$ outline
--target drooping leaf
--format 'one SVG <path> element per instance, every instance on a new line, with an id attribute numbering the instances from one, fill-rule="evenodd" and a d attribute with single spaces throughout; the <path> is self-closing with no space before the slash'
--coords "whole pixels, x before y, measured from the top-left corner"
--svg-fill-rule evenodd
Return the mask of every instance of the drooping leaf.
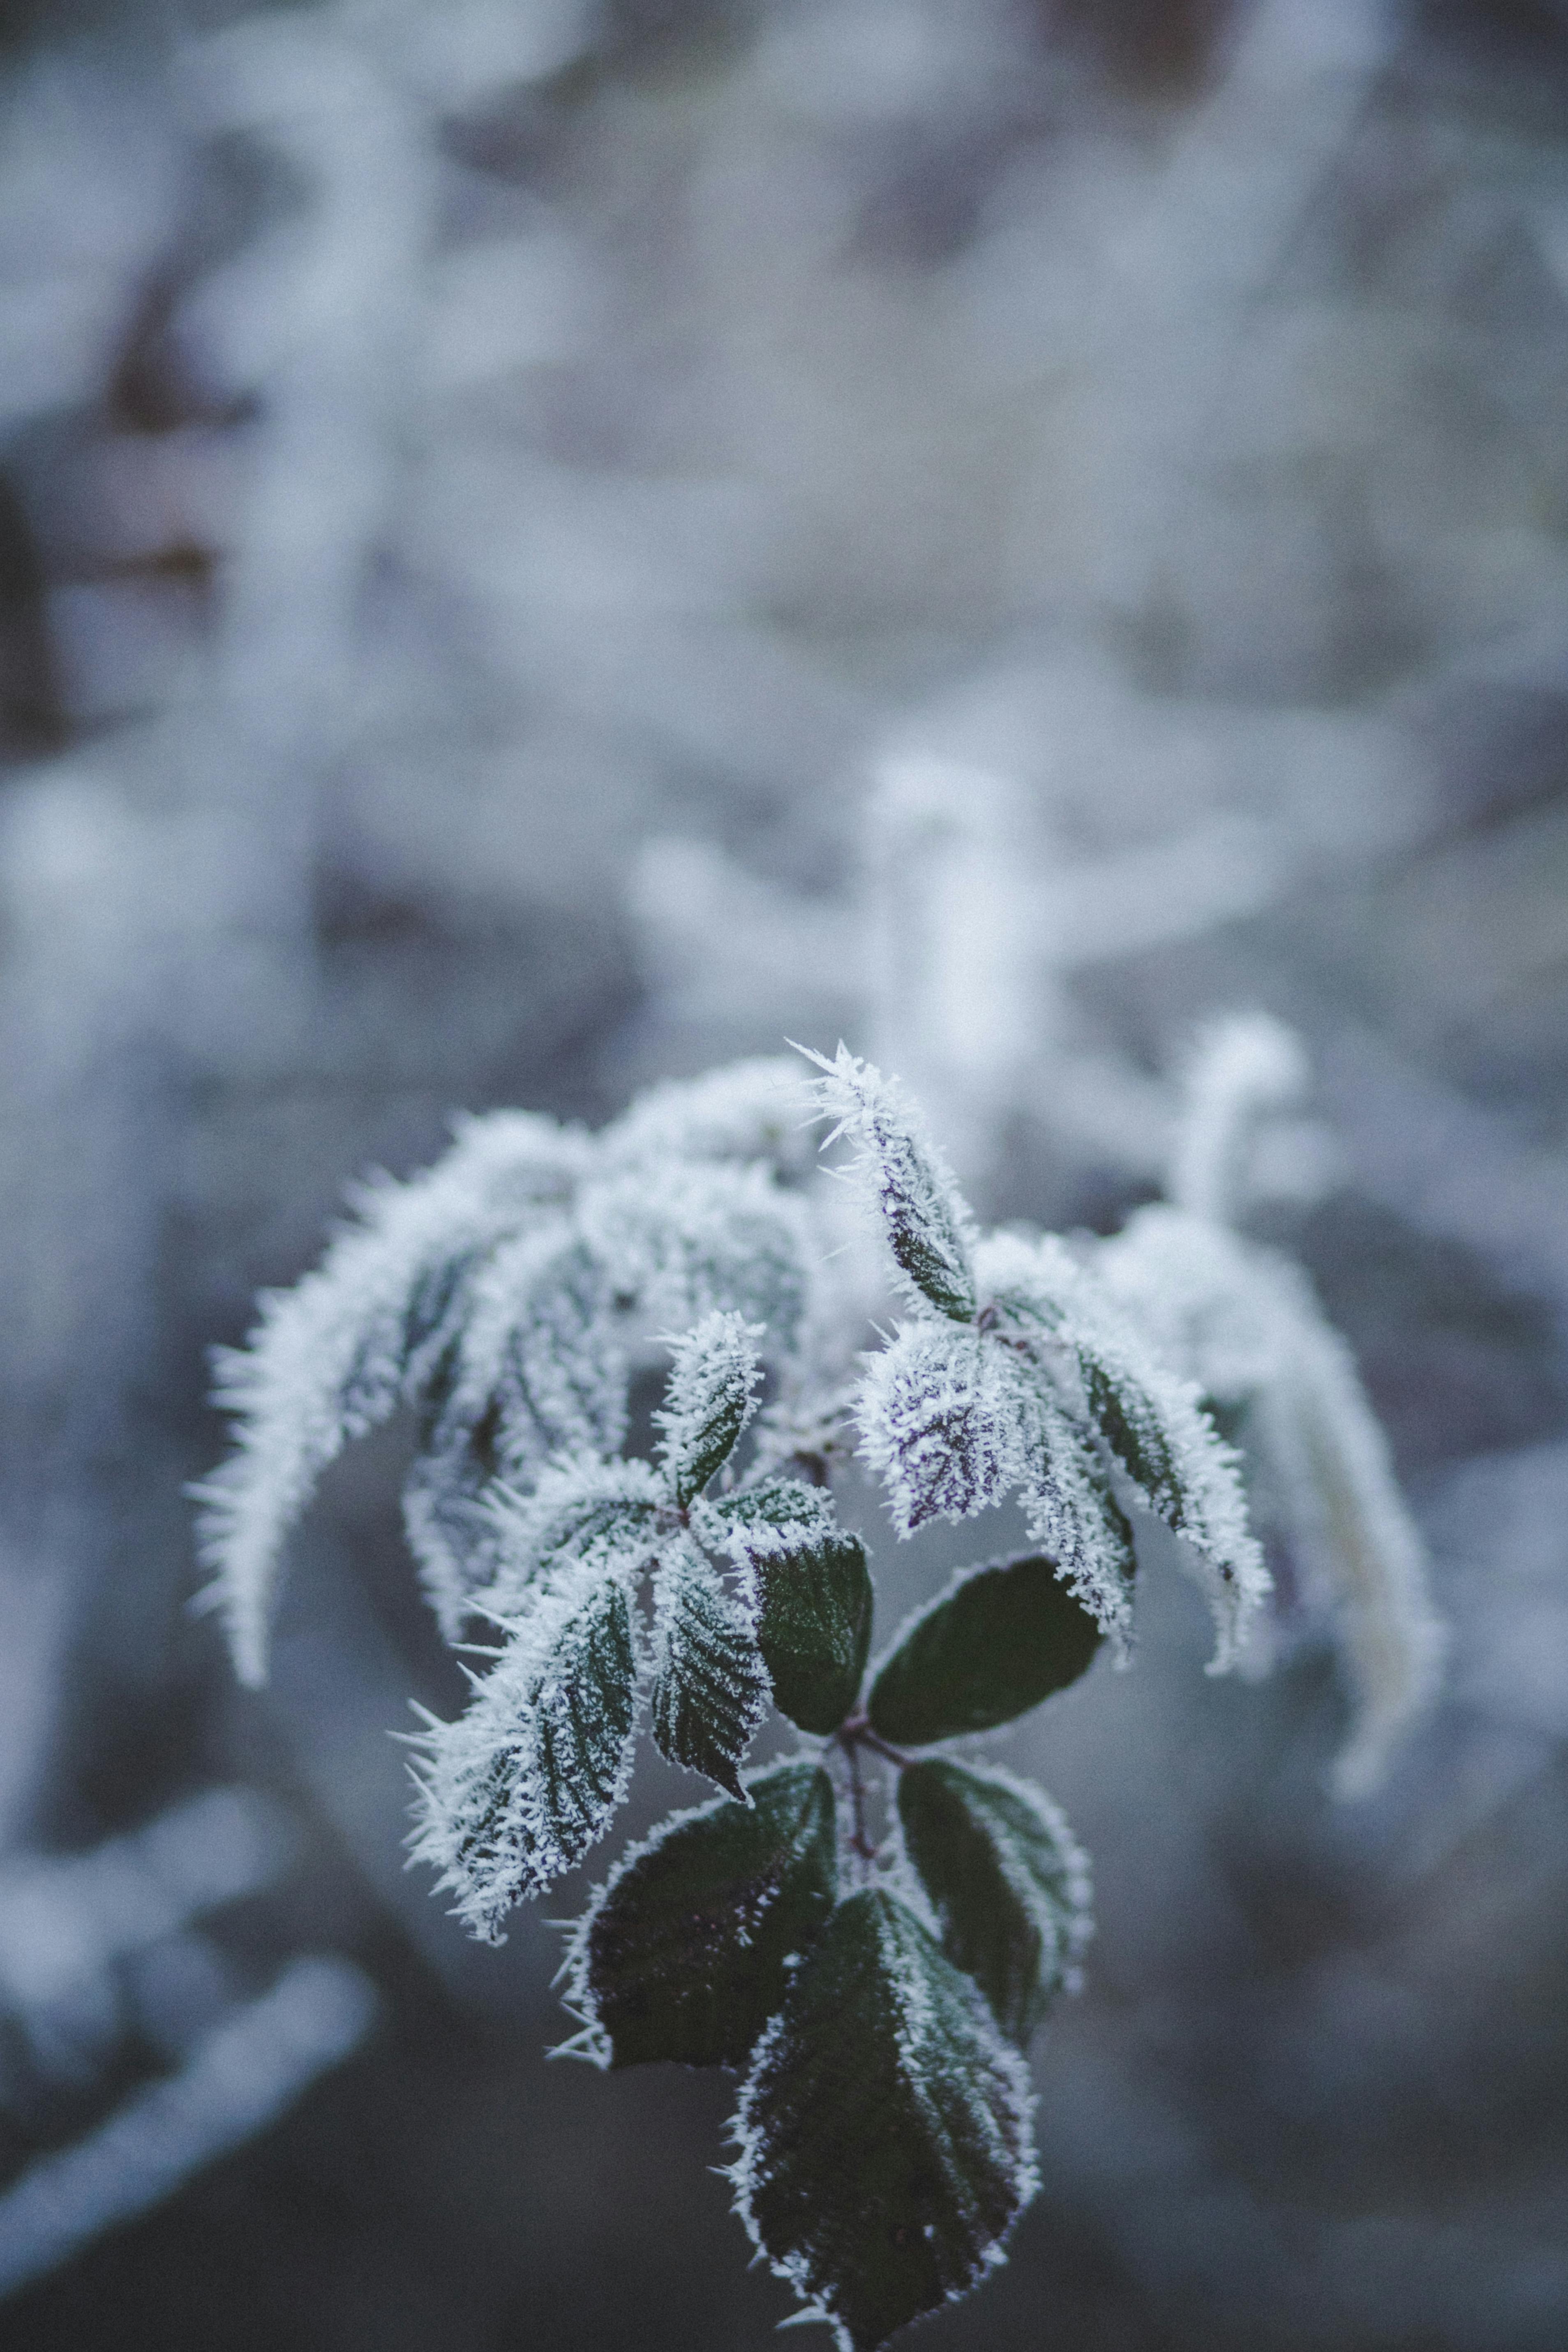
<path id="1" fill-rule="evenodd" d="M 659 1449 L 678 1506 L 686 1507 L 727 1461 L 755 1409 L 761 1369 L 755 1341 L 762 1337 L 762 1326 L 748 1326 L 739 1315 L 719 1309 L 674 1343 L 675 1357 L 663 1410 L 654 1416 L 661 1433 Z"/>
<path id="2" fill-rule="evenodd" d="M 456 1390 L 459 1406 L 469 1399 L 497 1397 L 519 1471 L 560 1452 L 616 1452 L 626 1434 L 629 1367 L 626 1346 L 613 1315 L 613 1279 L 599 1254 L 578 1232 L 564 1234 L 528 1234 L 495 1255 L 476 1285 L 474 1312 L 464 1340 L 464 1364 Z"/>
<path id="3" fill-rule="evenodd" d="M 863 1456 L 887 1489 L 894 1528 L 904 1538 L 932 1518 L 963 1519 L 1002 1499 L 1017 1474 L 1021 1372 L 1009 1354 L 985 1334 L 924 1318 L 905 1326 L 868 1364 L 853 1405 Z"/>
<path id="4" fill-rule="evenodd" d="M 581 1173 L 584 1141 L 548 1119 L 517 1112 L 466 1122 L 447 1159 L 407 1183 L 380 1182 L 360 1188 L 353 1201 L 356 1220 L 333 1241 L 321 1265 L 290 1291 L 268 1295 L 246 1348 L 218 1353 L 216 1399 L 237 1419 L 236 1447 L 227 1463 L 193 1492 L 203 1507 L 200 1549 L 217 1578 L 211 1595 L 224 1615 L 238 1674 L 248 1684 L 265 1680 L 268 1621 L 283 1540 L 307 1505 L 321 1475 L 346 1443 L 377 1424 L 419 1389 L 466 1319 L 474 1286 L 494 1246 L 525 1224 L 551 1223 Z"/>
<path id="5" fill-rule="evenodd" d="M 1197 1389 L 1158 1360 L 1134 1329 L 1109 1290 L 1054 1236 L 1028 1242 L 1009 1234 L 989 1240 L 979 1254 L 982 1271 L 997 1284 L 998 1324 L 1037 1364 L 1042 1384 L 1042 1410 L 1049 1421 L 1053 1401 L 1082 1413 L 1145 1505 L 1183 1539 L 1184 1561 L 1206 1591 L 1219 1640 L 1211 1672 L 1234 1664 L 1248 1620 L 1269 1587 L 1259 1550 L 1247 1528 L 1245 1498 L 1236 1458 L 1202 1410 Z M 1054 1523 L 1047 1536 L 1044 1516 L 1037 1528 L 1045 1541 L 1061 1539 Z M 1094 1606 L 1089 1580 L 1080 1587 Z"/>
<path id="6" fill-rule="evenodd" d="M 900 1774 L 897 1801 L 905 1850 L 931 1903 L 948 1958 L 977 1981 L 1004 2032 L 1022 2048 L 1058 1992 L 1073 1984 L 1077 1962 L 1090 1932 L 1089 1867 L 1060 1811 L 1038 1792 L 1009 1775 L 936 1758 L 911 1764 Z"/>
<path id="7" fill-rule="evenodd" d="M 959 1572 L 946 1590 L 910 1619 L 875 1676 L 868 1702 L 869 1719 L 879 1735 L 902 1747 L 985 1731 L 1015 1718 L 1078 1679 L 1090 1664 L 1101 1642 L 1101 1630 L 1044 1555 L 1026 1555 Z"/>
<path id="8" fill-rule="evenodd" d="M 581 1565 L 521 1619 L 493 1670 L 479 1681 L 465 1715 L 447 1725 L 432 1721 L 416 1772 L 418 1792 L 411 1853 L 439 1870 L 438 1885 L 456 1892 L 456 1914 L 482 1941 L 501 1941 L 500 1921 L 515 1902 L 538 1893 L 584 1857 L 623 1797 L 630 1769 L 635 1717 L 636 1666 L 628 1597 L 621 1580 Z"/>
<path id="9" fill-rule="evenodd" d="M 1030 1538 L 1050 1554 L 1062 1579 L 1124 1655 L 1130 1640 L 1135 1556 L 1131 1529 L 1115 1497 L 1103 1463 L 1043 1380 L 1026 1384 L 1020 1413 L 1019 1494 Z"/>
<path id="10" fill-rule="evenodd" d="M 574 1932 L 567 1960 L 569 2003 L 585 2021 L 594 2055 L 613 2068 L 664 2058 L 691 2065 L 743 2064 L 764 2024 L 784 1998 L 791 1965 L 807 1951 L 833 1909 L 837 1893 L 835 1801 L 831 1781 L 820 1767 L 803 1761 L 747 1777 L 748 1805 L 724 1798 L 672 1819 L 624 1856 Z"/>
<path id="11" fill-rule="evenodd" d="M 657 1596 L 651 1726 L 656 1742 L 668 1759 L 700 1772 L 737 1798 L 742 1793 L 738 1767 L 768 1708 L 769 1685 L 750 1612 L 725 1586 L 718 1573 L 689 1538 L 679 1534 L 664 1544 Z"/>
<path id="12" fill-rule="evenodd" d="M 479 1592 L 492 1582 L 501 1560 L 501 1530 L 489 1506 L 499 1477 L 515 1471 L 516 1449 L 503 1434 L 501 1401 L 492 1396 L 483 1409 L 472 1414 L 447 1409 L 437 1417 L 409 1470 L 402 1496 L 405 1531 L 418 1567 L 422 1585 L 446 1638 L 456 1643 Z"/>
<path id="13" fill-rule="evenodd" d="M 740 2156 L 731 2169 L 738 2210 L 756 2244 L 807 2305 L 833 2320 L 850 2352 L 871 2352 L 907 2322 L 963 2295 L 1002 2260 L 1006 2232 L 1036 2189 L 1027 2075 L 971 1980 L 952 1966 L 909 1907 L 883 1889 L 855 1894 L 833 1914 L 759 2042 L 734 2124 Z"/>
<path id="14" fill-rule="evenodd" d="M 897 1086 L 840 1045 L 835 1059 L 801 1048 L 825 1075 L 812 1087 L 822 1115 L 837 1121 L 822 1149 L 847 1133 L 857 1148 L 852 1168 L 875 1204 L 896 1267 L 912 1304 L 930 1307 L 960 1324 L 972 1320 L 978 1304 L 972 1258 L 973 1221 L 947 1162 L 925 1132 L 922 1119 Z"/>

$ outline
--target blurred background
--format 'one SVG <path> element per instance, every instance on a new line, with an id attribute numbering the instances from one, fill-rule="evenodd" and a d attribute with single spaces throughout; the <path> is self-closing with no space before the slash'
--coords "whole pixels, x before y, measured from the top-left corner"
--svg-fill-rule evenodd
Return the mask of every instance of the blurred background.
<path id="1" fill-rule="evenodd" d="M 397 1428 L 348 1454 L 303 1531 L 268 1692 L 239 1694 L 195 1590 L 186 1483 L 223 1451 L 205 1357 L 314 1258 L 352 1176 L 426 1164 L 456 1108 L 518 1103 L 596 1122 L 651 1079 L 840 1033 L 914 1083 L 984 1211 L 1109 1232 L 1161 1185 L 1180 1055 L 1204 1016 L 1260 1006 L 1301 1032 L 1316 1074 L 1310 1124 L 1254 1228 L 1300 1255 L 1353 1347 L 1429 1546 L 1452 1643 L 1443 1698 L 1373 1798 L 1335 1806 L 1322 1781 L 1343 1726 L 1331 1655 L 1304 1639 L 1268 1682 L 1205 1684 L 1199 1604 L 1154 1577 L 1135 1672 L 1091 1676 L 1005 1748 L 1061 1801 L 1096 1862 L 1100 1937 L 1038 2058 L 1045 2187 L 1003 2275 L 921 2340 L 1094 2352 L 1550 2352 L 1568 2336 L 1568 7 L 1521 0 L 354 0 L 258 10 L 218 0 L 0 0 L 0 2325 L 11 2347 L 761 2347 L 790 2306 L 725 2212 L 722 2079 L 547 2066 L 559 1937 L 529 1915 L 499 1953 L 468 1946 L 402 1862 L 407 1696 L 452 1712 L 458 1674 L 423 1622 L 397 1525 Z M 885 1608 L 924 1592 L 966 1547 L 931 1537 L 874 1559 Z M 668 1770 L 639 1790 L 637 1825 L 692 1791 Z"/>

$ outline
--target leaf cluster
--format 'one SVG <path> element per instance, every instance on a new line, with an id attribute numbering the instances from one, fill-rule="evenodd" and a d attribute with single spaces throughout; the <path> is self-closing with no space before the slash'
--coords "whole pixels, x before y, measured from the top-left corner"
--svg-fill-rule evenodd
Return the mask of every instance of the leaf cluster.
<path id="1" fill-rule="evenodd" d="M 1025 2045 L 1075 1971 L 1089 1928 L 1087 1864 L 1056 1807 L 1029 1785 L 950 1747 L 1017 1718 L 1128 1644 L 1139 1511 L 1171 1526 L 1213 1606 L 1225 1665 L 1265 1584 L 1233 1457 L 1198 1402 L 1080 1257 L 1050 1237 L 983 1234 L 899 1087 L 845 1051 L 819 1065 L 811 1108 L 831 1118 L 904 1319 L 864 1355 L 863 1286 L 830 1251 L 842 1190 L 814 1171 L 773 1064 L 753 1064 L 646 1097 L 597 1138 L 509 1113 L 468 1124 L 445 1162 L 408 1185 L 373 1188 L 316 1274 L 267 1304 L 250 1348 L 219 1366 L 240 1442 L 203 1493 L 205 1541 L 241 1675 L 260 1680 L 283 1539 L 338 1447 L 403 1404 L 422 1433 L 405 1516 L 426 1588 L 448 1639 L 486 1629 L 468 1707 L 416 1737 L 415 1850 L 475 1935 L 499 1941 L 508 1912 L 585 1860 L 627 1791 L 638 1732 L 720 1792 L 626 1851 L 573 1930 L 564 1969 L 577 2053 L 613 2068 L 662 2058 L 742 2073 L 731 2179 L 755 2244 L 849 2347 L 868 2347 L 985 2275 L 1036 2181 Z M 865 1542 L 838 1519 L 830 1481 L 849 1441 L 882 1483 L 896 1535 L 1019 1497 L 1032 1549 L 967 1570 L 910 1620 L 868 1677 L 873 1599 Z M 627 1455 L 634 1381 L 664 1355 L 669 1367 L 647 1459 Z M 771 1707 L 805 1737 L 800 1753 L 756 1771 L 746 1759 Z"/>

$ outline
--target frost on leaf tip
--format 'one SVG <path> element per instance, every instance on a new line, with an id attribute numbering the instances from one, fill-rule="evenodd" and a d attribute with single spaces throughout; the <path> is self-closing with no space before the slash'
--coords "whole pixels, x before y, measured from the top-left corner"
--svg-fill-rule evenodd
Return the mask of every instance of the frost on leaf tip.
<path id="1" fill-rule="evenodd" d="M 518 1901 L 538 1894 L 584 1857 L 625 1795 L 630 1771 L 636 1706 L 636 1661 L 628 1594 L 621 1579 L 580 1566 L 561 1588 L 544 1597 L 521 1624 L 460 1718 L 432 1726 L 422 1740 L 411 1855 L 437 1868 L 437 1886 L 456 1893 L 455 1914 L 481 1941 L 501 1941 L 500 1921 Z"/>
<path id="2" fill-rule="evenodd" d="M 475 1276 L 496 1244 L 569 1192 L 581 1170 L 585 1142 L 550 1120 L 518 1112 L 464 1122 L 453 1150 L 434 1168 L 405 1183 L 386 1181 L 358 1189 L 354 1221 L 331 1244 L 321 1265 L 290 1291 L 268 1295 L 246 1348 L 218 1352 L 216 1401 L 237 1421 L 235 1451 L 212 1477 L 193 1490 L 202 1507 L 200 1556 L 216 1573 L 209 1601 L 222 1611 L 240 1679 L 258 1685 L 266 1676 L 268 1622 L 282 1545 L 321 1475 L 345 1443 L 371 1429 L 429 1379 L 463 1324 Z"/>
<path id="3" fill-rule="evenodd" d="M 747 1324 L 740 1314 L 716 1309 L 688 1333 L 670 1342 L 674 1358 L 664 1406 L 654 1417 L 660 1433 L 659 1448 L 678 1505 L 685 1508 L 730 1457 L 756 1407 L 761 1369 L 755 1342 L 763 1337 L 763 1326 Z"/>
<path id="4" fill-rule="evenodd" d="M 971 1320 L 978 1304 L 972 1262 L 973 1222 L 950 1167 L 925 1131 L 923 1120 L 898 1085 L 840 1045 L 833 1061 L 809 1048 L 797 1048 L 825 1074 L 810 1087 L 819 1116 L 835 1121 L 822 1150 L 847 1135 L 856 1147 L 850 1169 L 876 1207 L 903 1287 L 912 1305 L 931 1307 L 958 1323 Z"/>

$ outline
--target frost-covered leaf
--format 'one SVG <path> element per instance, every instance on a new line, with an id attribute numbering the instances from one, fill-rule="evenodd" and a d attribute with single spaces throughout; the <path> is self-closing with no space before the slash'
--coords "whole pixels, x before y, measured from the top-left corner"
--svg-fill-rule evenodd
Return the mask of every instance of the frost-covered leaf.
<path id="1" fill-rule="evenodd" d="M 857 1148 L 851 1167 L 879 1212 L 889 1247 L 910 1300 L 961 1323 L 972 1320 L 978 1304 L 972 1258 L 973 1222 L 950 1167 L 926 1133 L 921 1117 L 898 1086 L 840 1045 L 835 1059 L 801 1048 L 825 1075 L 812 1085 L 820 1115 L 836 1122 L 822 1149 L 847 1134 Z"/>
<path id="2" fill-rule="evenodd" d="M 289 1292 L 268 1295 L 246 1349 L 219 1352 L 216 1400 L 237 1420 L 235 1453 L 195 1494 L 203 1506 L 201 1555 L 217 1574 L 211 1596 L 225 1618 L 238 1674 L 251 1685 L 266 1678 L 268 1626 L 281 1547 L 323 1472 L 347 1441 L 363 1434 L 418 1391 L 467 1319 L 474 1285 L 496 1244 L 526 1224 L 550 1219 L 580 1176 L 586 1143 L 547 1118 L 507 1112 L 463 1124 L 454 1149 L 439 1165 L 407 1183 L 383 1182 L 362 1188 L 355 1199 L 357 1221 L 333 1241 L 320 1267 Z"/>
<path id="3" fill-rule="evenodd" d="M 714 1501 L 704 1498 L 693 1507 L 692 1525 L 700 1540 L 713 1549 L 727 1551 L 739 1568 L 753 1568 L 762 1559 L 792 1554 L 833 1534 L 837 1525 L 830 1492 L 791 1477 L 768 1478 Z"/>
<path id="4" fill-rule="evenodd" d="M 778 1478 L 705 1506 L 693 1528 L 711 1549 L 724 1549 L 748 1573 L 756 1597 L 758 1639 L 779 1709 L 806 1731 L 826 1735 L 836 1729 L 858 1696 L 869 1641 L 873 1601 L 863 1544 L 837 1527 L 829 1494 L 795 1480 Z"/>
<path id="5" fill-rule="evenodd" d="M 674 1358 L 664 1408 L 654 1416 L 661 1433 L 658 1448 L 679 1507 L 687 1507 L 727 1461 L 756 1407 L 761 1370 L 755 1343 L 762 1335 L 761 1326 L 748 1326 L 739 1314 L 719 1310 L 673 1343 Z"/>
<path id="6" fill-rule="evenodd" d="M 904 1847 L 938 1921 L 944 1953 L 978 1983 L 1005 2033 L 1024 2047 L 1058 1993 L 1075 1985 L 1077 1963 L 1091 1932 L 1088 1864 L 1058 1808 L 1026 1783 L 995 1769 L 984 1771 L 941 1757 L 915 1763 L 900 1773 L 897 1801 Z"/>
<path id="7" fill-rule="evenodd" d="M 841 2346 L 869 2352 L 908 2322 L 963 2295 L 1004 2259 L 1004 2239 L 1036 2188 L 1027 2074 L 971 1980 L 952 1965 L 910 1908 L 883 1889 L 856 1893 L 831 1917 L 759 2042 L 734 2124 L 740 2156 L 731 2169 L 738 2210 L 756 2244 L 807 2305 L 836 2324 Z"/>
<path id="8" fill-rule="evenodd" d="M 655 1471 L 643 1461 L 603 1460 L 585 1454 L 552 1463 L 529 1494 L 493 1486 L 483 1506 L 492 1529 L 494 1575 L 481 1597 L 487 1612 L 503 1618 L 520 1612 L 542 1580 L 556 1580 L 578 1563 L 598 1571 L 613 1571 L 630 1591 L 651 1565 L 659 1548 L 658 1517 L 664 1497 Z"/>
<path id="9" fill-rule="evenodd" d="M 1201 1384 L 1244 1432 L 1254 1477 L 1292 1559 L 1304 1605 L 1333 1624 L 1354 1711 L 1348 1743 L 1333 1770 L 1338 1793 L 1353 1796 L 1376 1786 L 1397 1741 L 1429 1702 L 1438 1679 L 1445 1634 L 1431 1601 L 1424 1546 L 1397 1486 L 1385 1442 L 1344 1342 L 1331 1328 L 1302 1271 L 1280 1255 L 1183 1211 L 1155 1204 L 1138 1213 L 1099 1253 L 1098 1270 L 1124 1308 L 1187 1376 Z"/>
<path id="10" fill-rule="evenodd" d="M 930 1319 L 908 1323 L 869 1363 L 853 1405 L 864 1458 L 887 1488 L 894 1528 L 904 1538 L 933 1517 L 963 1519 L 1002 1499 L 1017 1475 L 1022 1375 L 1007 1352 L 986 1335 Z"/>
<path id="11" fill-rule="evenodd" d="M 720 1308 L 767 1328 L 769 1356 L 788 1357 L 796 1346 L 809 1307 L 816 1255 L 808 1214 L 798 1194 L 784 1191 L 762 1167 L 671 1161 L 652 1171 L 637 1169 L 591 1186 L 583 1193 L 583 1234 L 607 1274 L 616 1303 L 643 1332 L 688 1330 Z"/>
<path id="12" fill-rule="evenodd" d="M 1447 1635 L 1430 1601 L 1424 1546 L 1395 1484 L 1385 1439 L 1368 1405 L 1347 1346 L 1323 1321 L 1302 1319 L 1296 1331 L 1288 1374 L 1259 1399 L 1257 1415 L 1272 1472 L 1285 1500 L 1288 1533 L 1306 1592 L 1333 1624 L 1352 1706 L 1350 1732 L 1331 1770 L 1331 1786 L 1340 1798 L 1359 1799 L 1380 1786 L 1397 1744 L 1429 1704 L 1439 1681 Z"/>
<path id="13" fill-rule="evenodd" d="M 661 1553 L 655 1626 L 652 1727 L 656 1742 L 668 1759 L 701 1773 L 737 1798 L 742 1793 L 738 1767 L 767 1710 L 769 1685 L 750 1612 L 728 1591 L 719 1574 L 688 1538 L 679 1535 L 668 1540 Z"/>
<path id="14" fill-rule="evenodd" d="M 803 1761 L 780 1766 L 746 1779 L 747 1805 L 724 1798 L 673 1817 L 623 1857 L 575 1929 L 567 1959 L 568 2003 L 585 2022 L 587 2046 L 602 2063 L 616 2068 L 661 2058 L 693 2065 L 743 2064 L 764 2025 L 784 1998 L 791 1965 L 807 1951 L 833 1909 L 837 1893 L 835 1794 L 821 1767 Z"/>
<path id="15" fill-rule="evenodd" d="M 1136 1561 L 1131 1530 L 1114 1496 L 1103 1463 L 1045 1381 L 1027 1383 L 1020 1417 L 1019 1496 L 1029 1537 L 1049 1554 L 1063 1580 L 1125 1656 L 1131 1629 L 1131 1599 Z"/>
<path id="16" fill-rule="evenodd" d="M 1027 1555 L 959 1571 L 945 1591 L 910 1619 L 873 1681 L 867 1706 L 874 1729 L 896 1744 L 915 1746 L 989 1729 L 1016 1717 L 1079 1678 L 1091 1664 L 1101 1640 L 1101 1629 L 1044 1556 Z"/>
<path id="17" fill-rule="evenodd" d="M 1235 1663 L 1248 1618 L 1269 1587 L 1258 1547 L 1249 1532 L 1237 1461 L 1202 1410 L 1196 1388 L 1156 1360 L 1100 1283 L 1053 1236 L 1027 1244 L 1004 1235 L 982 1251 L 982 1268 L 997 1285 L 998 1328 L 1028 1354 L 1067 1402 L 1072 1402 L 1073 1375 L 1089 1423 L 1144 1505 L 1184 1540 L 1186 1564 L 1203 1587 L 1215 1615 L 1218 1639 L 1213 1672 Z M 1057 1486 L 1068 1475 L 1053 1408 L 1046 1398 L 1042 1433 Z"/>
<path id="18" fill-rule="evenodd" d="M 1264 1013 L 1229 1014 L 1209 1024 L 1195 1041 L 1183 1079 L 1184 1102 L 1169 1188 L 1172 1202 L 1198 1219 L 1218 1225 L 1229 1221 L 1244 1207 L 1260 1118 L 1297 1104 L 1306 1091 L 1310 1071 L 1301 1040 L 1291 1029 Z"/>
<path id="19" fill-rule="evenodd" d="M 757 1568 L 757 1637 L 779 1709 L 804 1730 L 821 1735 L 832 1733 L 854 1706 L 864 1673 L 872 1624 L 873 1599 L 864 1547 L 856 1535 L 839 1532 L 795 1555 L 763 1557 Z"/>
<path id="20" fill-rule="evenodd" d="M 489 1507 L 496 1480 L 512 1466 L 502 1453 L 500 1402 L 492 1398 L 485 1410 L 472 1418 L 447 1413 L 439 1417 L 409 1470 L 403 1492 L 404 1526 L 426 1595 L 447 1640 L 456 1643 L 477 1594 L 492 1581 L 500 1563 L 500 1529 Z"/>
<path id="21" fill-rule="evenodd" d="M 693 1079 L 667 1082 L 647 1090 L 601 1137 L 605 1162 L 615 1165 L 658 1163 L 672 1159 L 767 1163 L 787 1174 L 802 1177 L 812 1167 L 816 1149 L 801 1125 L 798 1066 L 785 1056 L 742 1059 Z"/>
<path id="22" fill-rule="evenodd" d="M 581 1565 L 527 1614 L 457 1722 L 432 1725 L 422 1741 L 412 1853 L 439 1871 L 438 1885 L 456 1893 L 455 1911 L 473 1935 L 498 1942 L 505 1912 L 583 1860 L 625 1794 L 630 1769 L 635 1719 L 636 1664 L 628 1596 L 619 1579 Z"/>
<path id="23" fill-rule="evenodd" d="M 454 1386 L 453 1417 L 498 1409 L 507 1465 L 521 1473 L 554 1453 L 571 1451 L 615 1452 L 625 1435 L 629 1368 L 625 1341 L 613 1318 L 613 1278 L 596 1251 L 577 1232 L 531 1232 L 495 1255 L 476 1284 L 474 1305 Z"/>

